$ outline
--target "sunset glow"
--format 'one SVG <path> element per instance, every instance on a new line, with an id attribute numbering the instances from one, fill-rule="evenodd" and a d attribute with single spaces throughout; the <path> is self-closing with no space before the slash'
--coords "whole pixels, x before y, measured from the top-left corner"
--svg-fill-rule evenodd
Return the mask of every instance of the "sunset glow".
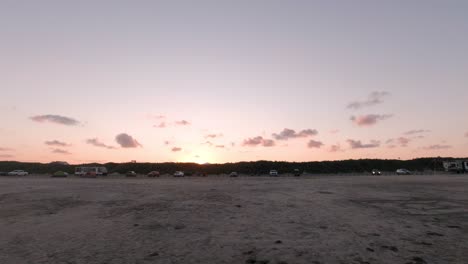
<path id="1" fill-rule="evenodd" d="M 3 101 L 0 107 L 0 160 L 36 161 L 43 162 L 62 160 L 75 164 L 93 162 L 177 162 L 214 163 L 261 160 L 307 161 L 370 158 L 406 159 L 431 156 L 468 156 L 468 125 L 466 121 L 468 92 L 468 3 L 461 1 L 368 1 L 358 6 L 351 1 L 337 5 L 329 1 L 296 1 L 283 5 L 283 1 L 197 1 L 197 4 L 177 1 L 150 1 L 136 5 L 128 1 L 109 3 L 89 1 L 28 1 L 5 1 L 0 4 L 0 31 L 2 38 L 0 49 L 0 81 Z"/>

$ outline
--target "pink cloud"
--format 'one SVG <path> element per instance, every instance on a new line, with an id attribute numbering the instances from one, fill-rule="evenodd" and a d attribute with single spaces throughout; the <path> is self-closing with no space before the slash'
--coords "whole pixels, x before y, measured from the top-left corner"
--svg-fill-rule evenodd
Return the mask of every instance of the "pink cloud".
<path id="1" fill-rule="evenodd" d="M 262 137 L 261 136 L 257 136 L 257 137 L 245 139 L 242 144 L 244 146 L 254 147 L 260 145 L 266 147 L 271 147 L 275 145 L 275 143 L 273 140 L 269 139 L 265 139 Z"/>
<path id="2" fill-rule="evenodd" d="M 332 130 L 331 129 L 330 134 L 336 134 L 340 132 L 340 130 L 336 129 Z"/>
<path id="3" fill-rule="evenodd" d="M 182 150 L 183 149 L 179 147 L 175 147 L 170 150 L 173 152 L 178 152 Z"/>
<path id="4" fill-rule="evenodd" d="M 115 147 L 111 146 L 108 145 L 103 143 L 97 138 L 91 138 L 93 139 L 88 139 L 87 138 L 86 143 L 92 145 L 96 147 L 100 147 L 110 149 L 115 149 Z"/>
<path id="5" fill-rule="evenodd" d="M 318 134 L 318 131 L 314 129 L 306 129 L 302 130 L 297 133 L 296 131 L 292 129 L 284 128 L 279 134 L 275 133 L 271 135 L 277 140 L 286 140 L 294 138 L 303 138 L 311 136 L 314 136 Z"/>
<path id="6" fill-rule="evenodd" d="M 466 132 L 465 135 L 465 137 L 468 137 L 468 132 Z"/>
<path id="7" fill-rule="evenodd" d="M 80 122 L 75 119 L 68 117 L 57 115 L 39 115 L 31 117 L 30 118 L 31 120 L 37 122 L 41 123 L 48 122 L 62 125 L 71 126 L 75 126 L 80 124 Z"/>
<path id="8" fill-rule="evenodd" d="M 155 125 L 152 127 L 159 128 L 165 128 L 167 126 L 166 122 L 161 122 L 157 125 Z"/>
<path id="9" fill-rule="evenodd" d="M 375 105 L 382 103 L 384 98 L 389 95 L 389 93 L 384 91 L 380 92 L 376 91 L 369 94 L 369 95 L 367 99 L 360 101 L 354 101 L 348 104 L 347 108 L 356 110 L 365 107 L 367 107 Z"/>
<path id="10" fill-rule="evenodd" d="M 53 153 L 57 154 L 70 155 L 71 153 L 66 150 L 60 149 L 53 149 L 52 152 Z"/>
<path id="11" fill-rule="evenodd" d="M 334 145 L 331 145 L 329 148 L 329 152 L 337 152 L 342 151 L 341 146 L 338 144 Z"/>
<path id="12" fill-rule="evenodd" d="M 218 138 L 223 136 L 223 134 L 219 133 L 221 134 L 211 134 L 205 135 L 205 138 Z"/>
<path id="13" fill-rule="evenodd" d="M 370 148 L 375 148 L 380 146 L 380 141 L 372 140 L 371 141 L 371 142 L 367 144 L 363 144 L 360 140 L 356 140 L 348 139 L 347 142 L 350 145 L 351 149 L 355 149 Z"/>
<path id="14" fill-rule="evenodd" d="M 452 146 L 448 145 L 444 145 L 434 144 L 436 145 L 432 145 L 425 147 L 424 148 L 424 149 L 429 150 L 439 150 L 452 148 Z"/>
<path id="15" fill-rule="evenodd" d="M 185 120 L 179 120 L 181 121 L 176 121 L 175 124 L 181 126 L 187 126 L 191 124 L 191 123 Z"/>
<path id="16" fill-rule="evenodd" d="M 15 156 L 8 154 L 0 154 L 0 158 L 12 158 Z"/>
<path id="17" fill-rule="evenodd" d="M 52 140 L 50 141 L 45 141 L 44 143 L 49 146 L 53 146 L 64 147 L 70 146 L 72 144 L 68 144 L 64 142 L 56 140 Z"/>
<path id="18" fill-rule="evenodd" d="M 428 133 L 432 131 L 428 130 L 422 129 L 419 129 L 415 130 L 411 130 L 404 132 L 404 135 L 412 135 L 424 133 Z"/>
<path id="19" fill-rule="evenodd" d="M 387 115 L 389 114 L 384 115 L 371 114 L 367 115 L 363 115 L 355 117 L 356 116 L 351 116 L 350 120 L 354 123 L 359 126 L 370 126 L 375 124 L 379 121 L 382 121 L 387 119 L 393 116 L 394 115 Z"/>
<path id="20" fill-rule="evenodd" d="M 324 144 L 322 142 L 313 140 L 310 140 L 307 145 L 309 149 L 310 148 L 321 148 Z"/>
<path id="21" fill-rule="evenodd" d="M 14 149 L 0 147 L 0 151 L 11 151 Z"/>
<path id="22" fill-rule="evenodd" d="M 123 148 L 133 148 L 142 147 L 142 145 L 135 139 L 131 136 L 125 133 L 120 133 L 122 134 L 117 135 L 115 139 L 118 144 Z"/>

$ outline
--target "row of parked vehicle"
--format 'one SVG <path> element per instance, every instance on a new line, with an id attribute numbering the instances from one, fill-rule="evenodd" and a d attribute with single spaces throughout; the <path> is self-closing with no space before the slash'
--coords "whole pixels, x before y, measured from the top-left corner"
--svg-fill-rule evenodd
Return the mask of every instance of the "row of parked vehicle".
<path id="1" fill-rule="evenodd" d="M 91 170 L 84 173 L 75 173 L 75 175 L 83 177 L 96 177 L 102 175 L 107 175 L 107 170 L 103 173 L 97 173 L 97 170 Z M 29 173 L 23 170 L 15 170 L 7 173 L 5 172 L 0 172 L 0 175 L 5 176 L 25 176 L 29 174 Z M 395 171 L 397 175 L 410 175 L 413 173 L 406 169 L 399 169 Z M 67 177 L 69 174 L 66 172 L 58 171 L 54 173 L 53 172 L 52 177 Z M 152 171 L 147 174 L 148 177 L 160 177 L 160 171 Z M 175 177 L 182 177 L 186 176 L 185 172 L 180 171 L 176 171 L 173 175 Z M 127 178 L 128 177 L 136 177 L 137 173 L 134 171 L 129 171 L 125 174 Z M 278 170 L 270 170 L 269 175 L 274 177 L 275 176 L 279 176 Z M 372 175 L 382 175 L 381 171 L 374 168 L 371 172 Z M 302 173 L 296 168 L 293 172 L 293 176 L 300 176 Z M 228 175 L 231 177 L 238 177 L 238 172 L 232 172 Z M 199 176 L 207 176 L 204 173 Z M 186 174 L 191 177 L 192 173 Z"/>

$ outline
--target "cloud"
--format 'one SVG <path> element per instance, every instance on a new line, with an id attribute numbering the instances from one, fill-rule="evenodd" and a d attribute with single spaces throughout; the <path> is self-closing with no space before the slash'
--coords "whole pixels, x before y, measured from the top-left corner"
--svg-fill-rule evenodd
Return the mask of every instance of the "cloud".
<path id="1" fill-rule="evenodd" d="M 164 119 L 167 117 L 164 115 L 157 115 L 149 114 L 149 116 L 148 114 L 149 118 L 156 119 Z"/>
<path id="2" fill-rule="evenodd" d="M 308 143 L 308 148 L 321 148 L 324 144 L 322 142 L 313 140 L 310 140 Z"/>
<path id="3" fill-rule="evenodd" d="M 371 141 L 371 142 L 367 144 L 363 144 L 360 140 L 356 140 L 348 139 L 347 142 L 350 145 L 351 149 L 355 149 L 370 148 L 375 148 L 380 146 L 380 141 L 372 140 Z"/>
<path id="4" fill-rule="evenodd" d="M 178 152 L 182 150 L 183 149 L 179 147 L 175 147 L 170 150 L 173 152 Z"/>
<path id="5" fill-rule="evenodd" d="M 31 117 L 30 118 L 31 120 L 37 122 L 42 123 L 47 122 L 64 125 L 69 126 L 75 126 L 80 124 L 80 122 L 75 119 L 68 117 L 57 115 L 39 115 Z"/>
<path id="6" fill-rule="evenodd" d="M 165 145 L 170 145 L 171 143 L 171 142 L 167 140 L 165 141 L 164 142 Z"/>
<path id="7" fill-rule="evenodd" d="M 216 148 L 225 148 L 225 146 L 223 145 L 216 145 Z"/>
<path id="8" fill-rule="evenodd" d="M 91 138 L 93 139 L 88 139 L 87 138 L 86 143 L 94 146 L 99 147 L 110 149 L 115 149 L 115 147 L 107 145 L 101 142 L 100 142 L 98 138 Z"/>
<path id="9" fill-rule="evenodd" d="M 407 131 L 402 134 L 407 135 L 412 135 L 416 134 L 427 133 L 431 132 L 430 130 L 420 129 L 416 130 L 413 130 Z"/>
<path id="10" fill-rule="evenodd" d="M 401 137 L 394 139 L 390 139 L 385 142 L 387 144 L 391 144 L 390 148 L 394 148 L 397 146 L 394 144 L 397 144 L 402 147 L 407 147 L 407 146 L 411 141 L 411 139 L 406 137 Z"/>
<path id="11" fill-rule="evenodd" d="M 354 123 L 359 126 L 370 126 L 375 124 L 379 121 L 385 120 L 393 116 L 393 115 L 386 114 L 386 115 L 369 114 L 367 115 L 355 116 L 351 116 L 350 120 Z"/>
<path id="12" fill-rule="evenodd" d="M 219 133 L 221 134 L 211 134 L 205 135 L 205 138 L 218 138 L 223 136 L 223 134 Z"/>
<path id="13" fill-rule="evenodd" d="M 318 131 L 314 129 L 306 129 L 302 130 L 298 133 L 296 133 L 296 130 L 286 128 L 278 134 L 275 133 L 271 135 L 277 140 L 287 140 L 293 138 L 303 138 L 311 136 L 314 136 L 318 134 Z"/>
<path id="14" fill-rule="evenodd" d="M 452 148 L 452 146 L 448 145 L 444 145 L 434 144 L 436 145 L 432 145 L 425 147 L 424 148 L 424 149 L 429 150 L 439 150 Z"/>
<path id="15" fill-rule="evenodd" d="M 207 141 L 203 143 L 202 144 L 210 146 L 214 145 L 211 141 Z"/>
<path id="16" fill-rule="evenodd" d="M 8 148 L 4 148 L 0 147 L 0 151 L 12 151 L 12 149 Z"/>
<path id="17" fill-rule="evenodd" d="M 334 145 L 331 145 L 328 150 L 330 151 L 328 152 L 337 152 L 342 151 L 341 146 L 338 144 Z"/>
<path id="18" fill-rule="evenodd" d="M 275 141 L 274 141 L 270 139 L 264 139 L 262 145 L 265 147 L 271 147 L 275 146 Z"/>
<path id="19" fill-rule="evenodd" d="M 64 147 L 71 146 L 71 144 L 67 144 L 67 143 L 56 140 L 52 140 L 50 141 L 45 141 L 44 143 L 49 146 L 55 146 Z"/>
<path id="20" fill-rule="evenodd" d="M 263 137 L 259 136 L 257 136 L 257 137 L 245 139 L 242 144 L 244 146 L 254 147 L 260 145 L 266 147 L 271 147 L 275 145 L 275 143 L 273 140 L 269 139 L 264 139 Z"/>
<path id="21" fill-rule="evenodd" d="M 60 149 L 53 149 L 52 152 L 53 153 L 57 154 L 70 155 L 71 153 L 66 150 Z"/>
<path id="22" fill-rule="evenodd" d="M 142 147 L 142 145 L 135 139 L 131 136 L 125 133 L 120 133 L 122 134 L 117 135 L 115 139 L 118 144 L 123 148 L 133 148 Z"/>
<path id="23" fill-rule="evenodd" d="M 167 126 L 166 122 L 161 122 L 157 125 L 155 125 L 152 127 L 159 128 L 165 128 Z"/>
<path id="24" fill-rule="evenodd" d="M 15 156 L 8 154 L 0 154 L 0 158 L 12 158 Z"/>
<path id="25" fill-rule="evenodd" d="M 332 130 L 331 129 L 330 134 L 336 134 L 340 132 L 340 130 L 336 129 Z"/>
<path id="26" fill-rule="evenodd" d="M 360 101 L 354 101 L 348 104 L 347 108 L 356 110 L 365 107 L 367 107 L 379 104 L 384 102 L 383 101 L 384 97 L 388 96 L 389 94 L 388 92 L 382 91 L 380 92 L 377 91 L 370 93 L 367 99 Z"/>
<path id="27" fill-rule="evenodd" d="M 465 135 L 465 137 L 468 137 L 468 132 L 466 132 Z"/>
<path id="28" fill-rule="evenodd" d="M 187 126 L 191 124 L 191 123 L 185 120 L 179 120 L 181 121 L 176 121 L 175 124 L 181 126 Z"/>

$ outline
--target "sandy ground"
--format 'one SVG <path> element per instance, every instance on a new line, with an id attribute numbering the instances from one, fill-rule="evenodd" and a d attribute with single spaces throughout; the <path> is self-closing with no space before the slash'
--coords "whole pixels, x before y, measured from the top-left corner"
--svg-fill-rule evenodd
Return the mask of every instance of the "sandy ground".
<path id="1" fill-rule="evenodd" d="M 339 176 L 295 178 L 245 177 L 234 178 L 222 177 L 194 178 L 89 179 L 71 178 L 62 179 L 29 176 L 24 178 L 0 177 L 0 263 L 265 263 L 390 263 L 416 264 L 431 263 L 468 263 L 468 175 L 430 175 L 426 176 Z"/>

